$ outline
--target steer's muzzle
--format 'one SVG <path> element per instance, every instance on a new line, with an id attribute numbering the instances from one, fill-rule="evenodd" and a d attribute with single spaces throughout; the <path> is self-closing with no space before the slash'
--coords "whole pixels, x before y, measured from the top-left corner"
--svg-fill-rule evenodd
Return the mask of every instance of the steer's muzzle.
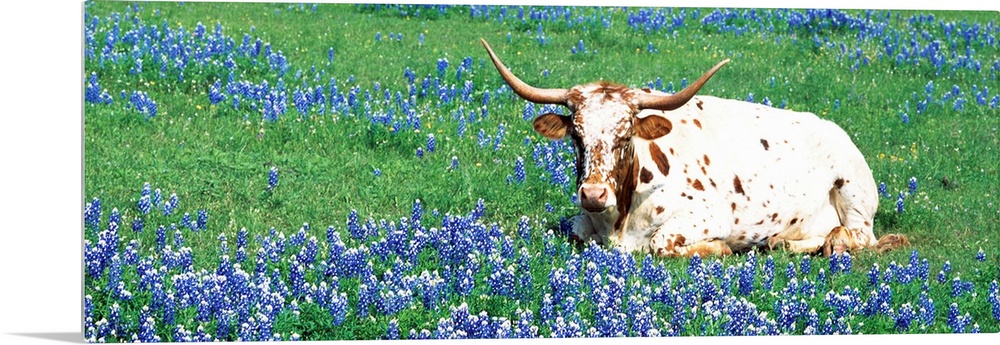
<path id="1" fill-rule="evenodd" d="M 581 207 L 585 210 L 591 212 L 601 212 L 609 207 L 617 205 L 613 190 L 608 185 L 602 184 L 583 183 L 578 192 Z"/>

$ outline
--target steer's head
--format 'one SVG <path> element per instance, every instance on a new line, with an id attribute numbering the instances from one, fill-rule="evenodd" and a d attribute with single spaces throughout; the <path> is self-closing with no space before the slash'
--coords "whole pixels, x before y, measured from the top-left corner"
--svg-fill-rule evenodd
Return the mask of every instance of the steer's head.
<path id="1" fill-rule="evenodd" d="M 603 82 L 579 85 L 569 89 L 541 89 L 526 84 L 507 69 L 495 54 L 485 40 L 481 40 L 502 77 L 519 96 L 534 103 L 564 105 L 573 112 L 569 117 L 550 113 L 537 116 L 532 127 L 545 137 L 555 140 L 570 136 L 578 154 L 577 161 L 578 193 L 581 207 L 588 212 L 602 212 L 618 206 L 620 214 L 624 214 L 628 209 L 621 209 L 630 199 L 637 167 L 632 149 L 632 137 L 637 136 L 649 140 L 661 137 L 671 130 L 670 122 L 662 117 L 653 115 L 640 118 L 636 116 L 642 109 L 653 109 L 667 111 L 676 109 L 687 103 L 718 69 L 727 63 L 728 59 L 719 63 L 682 91 L 671 95 L 653 95 L 648 92 Z"/>

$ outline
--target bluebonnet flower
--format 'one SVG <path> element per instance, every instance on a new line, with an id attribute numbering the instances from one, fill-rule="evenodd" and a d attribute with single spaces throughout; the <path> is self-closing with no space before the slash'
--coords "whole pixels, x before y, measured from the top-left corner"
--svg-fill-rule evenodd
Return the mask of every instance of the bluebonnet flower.
<path id="1" fill-rule="evenodd" d="M 808 275 L 811 271 L 811 259 L 809 255 L 806 255 L 802 257 L 800 264 L 800 268 L 799 270 L 802 275 Z"/>
<path id="2" fill-rule="evenodd" d="M 144 227 L 144 223 L 142 219 L 137 217 L 133 220 L 132 225 L 131 227 L 134 232 L 138 233 L 142 233 L 143 227 Z"/>
<path id="3" fill-rule="evenodd" d="M 917 181 L 916 177 L 911 177 L 909 181 L 908 188 L 908 193 L 913 196 L 916 192 L 917 188 Z"/>
<path id="4" fill-rule="evenodd" d="M 481 128 L 477 136 L 477 144 L 478 142 L 480 148 L 483 148 L 490 142 L 485 133 L 485 130 Z"/>
<path id="5" fill-rule="evenodd" d="M 986 256 L 985 253 L 982 248 L 979 248 L 979 249 L 975 256 L 975 259 L 980 262 L 984 262 L 986 260 Z"/>
<path id="6" fill-rule="evenodd" d="M 210 87 L 208 95 L 210 101 L 213 105 L 217 104 L 222 101 L 225 100 L 225 96 L 222 92 L 221 80 L 217 79 Z"/>
<path id="7" fill-rule="evenodd" d="M 835 271 L 831 266 L 831 272 L 850 273 L 852 269 L 852 258 L 849 252 L 844 252 L 836 256 L 840 257 L 836 260 L 837 262 L 837 267 Z M 833 265 L 833 256 L 835 255 L 831 255 L 831 265 Z"/>
<path id="8" fill-rule="evenodd" d="M 268 186 L 266 190 L 270 191 L 277 187 L 277 186 L 279 182 L 279 174 L 278 170 L 276 166 L 272 166 L 269 171 L 268 180 Z"/>
<path id="9" fill-rule="evenodd" d="M 974 284 L 970 281 L 962 281 L 960 278 L 956 277 L 952 281 L 952 297 L 958 297 L 964 294 L 968 293 L 972 293 L 974 289 Z"/>
<path id="10" fill-rule="evenodd" d="M 155 321 L 151 314 L 148 306 L 144 306 L 140 313 L 139 319 L 141 323 L 139 327 L 139 332 L 137 335 L 137 340 L 144 342 L 160 342 L 160 337 L 155 334 Z"/>
<path id="11" fill-rule="evenodd" d="M 554 242 L 554 234 L 552 230 L 549 230 L 542 234 L 543 244 L 543 255 L 547 256 L 552 257 L 556 255 L 556 250 Z"/>
<path id="12" fill-rule="evenodd" d="M 395 319 L 390 320 L 387 327 L 386 335 L 386 339 L 392 340 L 396 340 L 400 339 L 400 332 L 398 323 L 397 319 L 393 318 Z"/>
<path id="13" fill-rule="evenodd" d="M 991 306 L 992 316 L 995 320 L 1000 321 L 1000 288 L 996 279 L 990 282 L 988 293 L 987 296 L 987 300 Z"/>
<path id="14" fill-rule="evenodd" d="M 536 113 L 535 107 L 534 103 L 528 102 L 526 102 L 525 105 L 524 109 L 522 113 L 522 118 L 525 120 L 530 120 L 534 118 Z"/>
<path id="15" fill-rule="evenodd" d="M 197 229 L 192 222 L 191 216 L 186 211 L 182 217 L 180 224 L 182 227 L 186 227 L 192 230 L 197 230 Z"/>
<path id="16" fill-rule="evenodd" d="M 352 209 L 348 215 L 347 224 L 348 231 L 353 238 L 365 241 L 367 237 L 367 232 L 361 227 L 358 219 L 358 215 L 356 209 Z"/>
<path id="17" fill-rule="evenodd" d="M 773 286 L 775 266 L 774 260 L 772 256 L 768 255 L 763 270 L 764 278 L 763 287 L 766 291 L 770 291 Z"/>
<path id="18" fill-rule="evenodd" d="M 868 284 L 873 287 L 878 283 L 879 273 L 879 267 L 878 263 L 873 263 L 873 265 L 872 266 L 868 272 L 867 276 L 868 280 Z"/>
<path id="19" fill-rule="evenodd" d="M 426 146 L 427 146 L 427 152 L 434 152 L 436 147 L 436 140 L 434 134 L 430 133 L 432 134 L 428 134 Z"/>
<path id="20" fill-rule="evenodd" d="M 938 274 L 937 279 L 938 282 L 944 284 L 947 279 L 947 275 L 951 270 L 951 266 L 950 261 L 946 261 L 944 265 L 943 266 L 942 270 L 940 270 Z"/>
<path id="21" fill-rule="evenodd" d="M 921 292 L 918 298 L 917 307 L 918 309 L 917 314 L 922 329 L 933 325 L 935 317 L 935 306 L 933 300 L 929 298 L 927 291 L 921 291 Z"/>
<path id="22" fill-rule="evenodd" d="M 459 167 L 459 162 L 457 156 L 452 156 L 450 168 L 452 170 L 457 170 Z"/>
<path id="23" fill-rule="evenodd" d="M 130 108 L 143 114 L 146 120 L 155 117 L 157 111 L 157 103 L 151 99 L 149 97 L 145 92 L 139 91 L 134 91 L 129 95 Z"/>
<path id="24" fill-rule="evenodd" d="M 753 251 L 748 253 L 746 260 L 743 265 L 741 265 L 737 282 L 738 290 L 740 295 L 748 295 L 752 292 L 756 277 L 756 256 Z"/>
<path id="25" fill-rule="evenodd" d="M 122 269 L 120 257 L 116 254 L 113 254 L 109 261 L 109 265 L 107 271 L 107 281 L 105 285 L 107 290 L 114 291 L 118 286 L 118 284 L 121 280 Z"/>
<path id="26" fill-rule="evenodd" d="M 152 203 L 149 195 L 144 195 L 139 198 L 137 204 L 137 208 L 141 214 L 145 215 L 148 214 L 152 207 Z"/>
<path id="27" fill-rule="evenodd" d="M 437 67 L 438 77 L 443 77 L 444 73 L 448 66 L 448 60 L 445 58 L 439 58 L 437 62 Z"/>
<path id="28" fill-rule="evenodd" d="M 475 273 L 472 269 L 468 268 L 464 268 L 464 266 L 460 266 L 457 273 L 455 280 L 455 292 L 462 296 L 467 295 L 471 293 L 475 285 L 475 279 L 474 277 Z"/>
<path id="29" fill-rule="evenodd" d="M 954 333 L 965 333 L 965 328 L 968 322 L 967 319 L 959 315 L 960 311 L 959 311 L 957 303 L 952 303 L 949 308 L 947 316 L 947 323 Z"/>
<path id="30" fill-rule="evenodd" d="M 342 292 L 338 294 L 336 290 L 332 290 L 329 297 L 330 299 L 328 309 L 328 311 L 333 318 L 333 325 L 338 325 L 342 324 L 346 317 L 348 309 L 348 298 L 346 294 Z M 359 301 L 359 311 L 361 307 L 361 301 Z M 363 313 L 367 315 L 367 312 Z"/>
<path id="31" fill-rule="evenodd" d="M 110 214 L 109 215 L 108 224 L 109 222 L 109 227 L 113 224 L 117 227 L 121 222 L 121 216 L 117 208 L 113 208 Z"/>
<path id="32" fill-rule="evenodd" d="M 417 147 L 416 149 L 416 153 L 415 153 L 417 158 L 423 158 L 424 154 L 424 151 L 422 147 Z"/>
<path id="33" fill-rule="evenodd" d="M 374 176 L 376 176 L 377 177 L 382 175 L 382 171 L 380 169 L 376 168 L 373 171 Z"/>
<path id="34" fill-rule="evenodd" d="M 897 198 L 896 205 L 896 209 L 899 214 L 903 213 L 904 209 L 904 201 L 905 197 L 903 193 L 904 192 L 900 192 Z"/>
<path id="35" fill-rule="evenodd" d="M 900 308 L 900 309 L 897 313 L 895 323 L 895 328 L 899 331 L 905 331 L 909 329 L 912 321 L 916 315 L 910 303 L 904 303 Z"/>
<path id="36" fill-rule="evenodd" d="M 172 214 L 174 210 L 178 207 L 179 201 L 176 193 L 171 193 L 171 194 L 167 202 L 163 204 L 163 215 L 167 216 Z"/>
<path id="37" fill-rule="evenodd" d="M 157 250 L 162 250 L 166 244 L 166 230 L 164 226 L 160 225 L 157 230 L 156 233 L 156 241 L 157 247 L 156 245 Z"/>
<path id="38" fill-rule="evenodd" d="M 95 197 L 91 202 L 85 205 L 84 216 L 85 224 L 92 227 L 98 227 L 100 222 L 101 214 L 101 203 L 99 199 Z"/>
<path id="39" fill-rule="evenodd" d="M 490 289 L 490 294 L 496 296 L 502 296 L 515 297 L 515 274 L 513 265 L 509 265 L 506 267 L 494 267 L 493 271 L 487 278 L 487 282 Z"/>
<path id="40" fill-rule="evenodd" d="M 885 283 L 881 283 L 877 289 L 872 291 L 868 300 L 864 302 L 862 313 L 867 316 L 871 316 L 879 314 L 888 315 L 892 305 L 892 294 L 891 287 Z"/>
<path id="41" fill-rule="evenodd" d="M 526 178 L 526 174 L 524 168 L 524 161 L 522 157 L 517 157 L 514 168 L 515 172 L 514 173 L 514 179 L 519 183 L 523 183 Z"/>
<path id="42" fill-rule="evenodd" d="M 199 230 L 205 230 L 207 225 L 208 215 L 207 210 L 202 209 L 198 211 L 197 218 L 195 222 L 195 228 Z"/>
<path id="43" fill-rule="evenodd" d="M 494 139 L 494 145 L 493 147 L 494 151 L 499 150 L 501 144 L 504 138 L 506 130 L 505 129 L 505 125 L 506 124 L 502 123 L 498 125 L 498 130 L 495 138 Z"/>
<path id="44" fill-rule="evenodd" d="M 518 222 L 518 227 L 517 231 L 518 237 L 527 242 L 530 242 L 531 233 L 529 223 L 529 218 L 526 216 L 521 216 Z"/>

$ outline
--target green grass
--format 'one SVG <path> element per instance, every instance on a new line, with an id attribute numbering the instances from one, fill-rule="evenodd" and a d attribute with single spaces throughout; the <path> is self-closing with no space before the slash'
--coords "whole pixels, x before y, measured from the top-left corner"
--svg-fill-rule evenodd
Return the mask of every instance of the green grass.
<path id="1" fill-rule="evenodd" d="M 261 111 L 233 110 L 228 100 L 211 106 L 206 92 L 215 80 L 226 80 L 228 72 L 221 66 L 188 67 L 181 82 L 174 71 L 162 79 L 148 59 L 141 75 L 130 74 L 131 62 L 120 64 L 84 59 L 85 78 L 94 72 L 115 100 L 114 105 L 84 105 L 84 199 L 100 198 L 107 209 L 117 206 L 127 224 L 137 216 L 138 191 L 145 182 L 181 199 L 180 214 L 165 216 L 154 210 L 144 221 L 148 230 L 139 235 L 122 226 L 123 244 L 136 237 L 144 244 L 155 243 L 154 226 L 178 223 L 183 212 L 209 211 L 208 231 L 184 235 L 199 270 L 217 266 L 216 237 L 224 233 L 231 241 L 241 227 L 264 236 L 271 227 L 290 235 L 309 222 L 312 235 L 322 239 L 328 225 L 343 229 L 348 213 L 356 208 L 362 220 L 406 217 L 417 198 L 427 211 L 464 215 L 482 198 L 487 206 L 485 220 L 498 223 L 511 235 L 521 214 L 551 225 L 577 212 L 566 191 L 538 178 L 546 173 L 531 162 L 531 146 L 521 145 L 526 136 L 532 144 L 544 141 L 521 116 L 525 101 L 495 93 L 502 82 L 477 39 L 487 39 L 507 65 L 527 82 L 541 87 L 562 87 L 602 79 L 642 88 L 660 76 L 665 84 L 695 77 L 720 59 L 733 59 L 701 92 L 726 98 L 785 101 L 790 109 L 813 112 L 844 127 L 865 155 L 878 182 L 885 182 L 893 198 L 882 198 L 876 221 L 876 235 L 901 232 L 910 238 L 911 248 L 880 254 L 864 251 L 855 256 L 855 272 L 865 272 L 873 263 L 906 262 L 913 249 L 932 262 L 932 276 L 945 260 L 984 289 L 972 303 L 983 308 L 969 311 L 986 332 L 1000 331 L 983 299 L 986 285 L 997 277 L 998 242 L 1000 141 L 997 108 L 976 104 L 971 87 L 989 87 L 991 98 L 999 89 L 996 70 L 990 70 L 1000 52 L 996 44 L 971 47 L 983 64 L 981 72 L 963 69 L 938 73 L 929 64 L 897 66 L 894 57 L 878 58 L 880 40 L 857 41 L 853 29 L 822 30 L 819 36 L 864 52 L 871 62 L 852 72 L 854 61 L 840 55 L 839 48 L 814 46 L 812 33 L 779 27 L 772 33 L 735 34 L 704 27 L 691 17 L 676 33 L 645 34 L 627 26 L 627 9 L 607 10 L 614 25 L 604 29 L 598 16 L 567 28 L 564 22 L 543 23 L 547 45 L 536 42 L 538 22 L 471 18 L 467 7 L 451 8 L 444 15 L 425 9 L 419 17 L 351 5 L 319 5 L 315 11 L 287 3 L 142 3 L 136 16 L 146 23 L 185 27 L 189 34 L 200 21 L 210 35 L 217 22 L 237 46 L 246 32 L 286 55 L 290 68 L 283 78 L 289 95 L 288 112 L 275 122 L 261 121 Z M 467 55 L 474 63 L 465 76 L 476 84 L 474 100 L 463 108 L 478 109 L 485 89 L 493 96 L 487 120 L 470 123 L 463 138 L 456 136 L 455 103 L 438 107 L 435 96 L 417 100 L 422 130 L 392 133 L 389 127 L 372 125 L 364 116 L 314 114 L 303 121 L 290 104 L 291 90 L 302 84 L 325 85 L 335 76 L 342 92 L 355 85 L 371 91 L 377 81 L 383 90 L 407 92 L 403 69 L 412 68 L 419 80 L 433 74 L 439 57 L 450 62 L 444 80 L 453 84 L 456 68 Z M 329 328 L 326 311 L 308 306 L 297 319 L 287 312 L 276 322 L 275 331 L 301 333 L 304 339 L 371 339 L 383 336 L 388 319 L 350 320 L 340 328 Z M 932 97 L 937 101 L 956 84 L 966 101 L 963 111 L 953 110 L 952 103 L 930 104 L 923 114 L 915 111 L 929 80 L 936 86 Z M 416 308 L 398 314 L 400 330 L 433 328 L 446 311 L 431 312 Z M 159 105 L 157 117 L 148 120 L 127 107 L 119 92 L 146 91 Z M 256 64 L 238 58 L 237 80 L 278 82 L 264 58 Z M 937 21 L 988 24 L 998 19 L 995 12 L 933 12 Z M 472 310 L 513 318 L 516 307 L 511 301 L 493 298 L 469 302 Z M 103 21 L 112 13 L 126 13 L 126 3 L 90 2 L 85 12 Z M 507 130 L 502 149 L 480 148 L 475 138 L 480 129 L 492 137 L 502 122 Z M 906 189 L 911 176 L 919 180 L 918 194 L 907 198 L 903 214 L 895 211 L 895 194 Z M 517 157 L 524 157 L 528 178 L 524 184 L 506 184 Z M 413 150 L 424 145 L 428 132 L 437 136 L 437 150 L 417 159 Z M 892 333 L 892 320 L 865 324 L 864 333 Z M 893 12 L 891 29 L 908 29 L 906 19 L 917 12 Z M 268 170 L 274 165 L 280 170 L 280 186 L 266 192 Z M 549 267 L 539 262 L 532 273 L 537 287 L 545 284 Z M 864 286 L 864 274 L 836 278 L 836 285 Z M 569 49 L 580 40 L 597 54 L 570 54 Z M 779 270 L 799 256 L 774 253 Z M 660 259 L 669 267 L 682 270 L 688 261 Z M 85 291 L 97 296 L 100 282 L 87 280 Z M 899 300 L 915 300 L 918 290 L 898 292 Z M 943 37 L 939 24 L 923 24 L 936 37 Z M 981 247 L 989 260 L 980 264 L 972 257 Z M 101 43 L 110 25 L 102 23 L 95 37 Z M 437 269 L 429 257 L 415 271 Z M 344 280 L 341 291 L 354 291 L 357 281 Z M 944 46 L 942 50 L 964 54 L 965 46 Z M 452 155 L 459 157 L 460 169 L 448 170 Z M 402 42 L 388 41 L 388 33 L 403 33 Z M 580 8 L 579 14 L 590 19 L 597 10 Z M 650 41 L 660 50 L 655 55 L 645 51 Z M 722 258 L 728 264 L 743 262 L 743 257 Z M 543 211 L 546 201 L 556 207 L 554 214 Z M 337 53 L 331 64 L 326 57 L 329 47 Z M 947 332 L 943 321 L 931 332 Z M 111 303 L 98 297 L 98 310 Z M 540 296 L 526 306 L 537 310 Z M 252 240 L 248 253 L 252 256 L 258 244 Z M 530 248 L 540 249 L 539 233 Z M 909 124 L 899 120 L 903 112 L 909 114 Z M 147 244 L 140 254 L 156 253 Z M 441 223 L 427 213 L 428 224 Z M 948 305 L 938 304 L 942 316 Z"/>

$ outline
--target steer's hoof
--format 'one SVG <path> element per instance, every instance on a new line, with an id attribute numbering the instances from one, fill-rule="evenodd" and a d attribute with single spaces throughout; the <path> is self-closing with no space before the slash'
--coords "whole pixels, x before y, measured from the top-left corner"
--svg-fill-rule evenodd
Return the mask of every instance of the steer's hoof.
<path id="1" fill-rule="evenodd" d="M 909 245 L 910 244 L 907 237 L 905 235 L 896 233 L 898 234 L 889 234 L 885 235 L 879 239 L 876 245 L 876 249 L 879 253 Z"/>
<path id="2" fill-rule="evenodd" d="M 834 254 L 838 254 L 838 255 L 858 247 L 857 245 L 852 231 L 843 226 L 838 226 L 833 228 L 826 238 L 823 247 L 823 254 L 826 258 Z"/>
<path id="3" fill-rule="evenodd" d="M 774 236 L 769 239 L 767 245 L 769 250 L 789 250 L 789 242 L 784 239 L 778 236 Z"/>

